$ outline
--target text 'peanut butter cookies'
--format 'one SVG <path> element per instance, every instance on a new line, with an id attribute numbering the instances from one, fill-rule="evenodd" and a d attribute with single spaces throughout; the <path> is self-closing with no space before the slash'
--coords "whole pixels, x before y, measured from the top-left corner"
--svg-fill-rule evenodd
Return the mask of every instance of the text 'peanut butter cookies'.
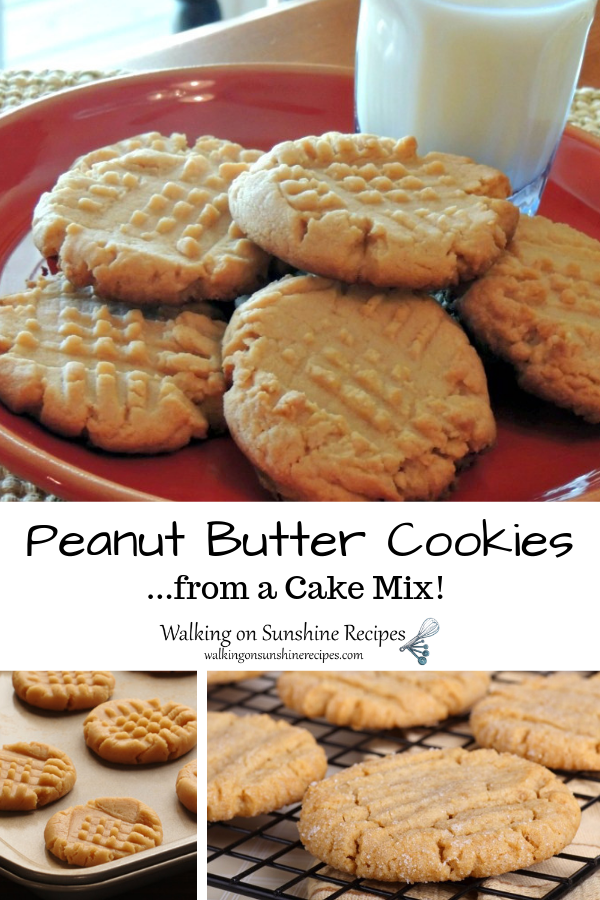
<path id="1" fill-rule="evenodd" d="M 300 836 L 307 851 L 342 871 L 383 881 L 426 882 L 453 881 L 502 873 L 539 862 L 559 852 L 572 840 L 580 821 L 580 807 L 570 790 L 548 769 L 516 756 L 488 750 L 469 751 L 456 749 L 397 755 L 358 764 L 308 789 L 303 802 L 299 825 Z"/>
<path id="2" fill-rule="evenodd" d="M 14 744 L 4 745 L 0 750 L 0 810 L 26 811 L 38 808 L 54 801 L 68 793 L 74 786 L 76 779 L 76 770 L 70 758 L 62 751 L 51 745 L 35 742 L 19 742 Z"/>
<path id="3" fill-rule="evenodd" d="M 322 672 L 295 671 L 282 674 L 277 682 L 277 691 L 286 706 L 310 718 L 324 717 L 331 723 L 355 728 L 390 729 L 434 724 L 452 715 L 463 713 L 485 694 L 490 682 L 489 674 L 482 672 L 445 672 L 417 673 L 390 671 Z"/>
<path id="4" fill-rule="evenodd" d="M 47 849 L 60 859 L 77 866 L 88 867 L 102 864 L 158 846 L 162 843 L 162 824 L 156 812 L 144 803 L 132 798 L 111 798 L 92 799 L 84 805 L 75 806 L 56 813 L 47 823 L 44 834 Z"/>
<path id="5" fill-rule="evenodd" d="M 495 353 L 513 365 L 521 388 L 560 406 L 570 409 L 592 423 L 600 423 L 600 243 L 564 224 L 556 224 L 541 216 L 522 216 L 512 243 L 485 276 L 471 287 L 458 303 L 459 314 L 472 333 Z"/>
<path id="6" fill-rule="evenodd" d="M 396 140 L 369 135 L 331 133 L 278 144 L 237 178 L 230 189 L 230 206 L 234 218 L 251 238 L 274 255 L 304 270 L 350 282 L 367 282 L 378 286 L 417 289 L 436 289 L 482 274 L 497 257 L 516 228 L 519 212 L 506 198 L 511 194 L 509 181 L 501 172 L 465 158 L 435 152 L 419 158 L 415 138 Z"/>
<path id="7" fill-rule="evenodd" d="M 148 312 L 101 300 L 89 288 L 75 289 L 63 276 L 41 277 L 32 289 L 0 299 L 0 399 L 15 412 L 30 414 L 52 430 L 68 437 L 83 437 L 95 446 L 115 452 L 149 453 L 179 449 L 193 438 L 205 438 L 211 428 L 221 431 L 224 426 L 222 407 L 224 384 L 221 368 L 221 342 L 225 324 L 212 318 L 208 306 L 196 303 L 186 308 L 164 307 Z"/>
<path id="8" fill-rule="evenodd" d="M 281 721 L 276 721 L 267 715 L 237 716 L 231 713 L 209 712 L 207 719 L 207 817 L 209 821 L 229 820 L 237 816 L 249 817 L 273 811 L 283 806 L 300 800 L 310 783 L 323 777 L 328 766 L 325 754 L 308 731 Z"/>
<path id="9" fill-rule="evenodd" d="M 21 699 L 32 706 L 44 709 L 57 711 L 89 709 L 111 698 L 115 683 L 114 677 L 110 671 L 13 671 L 12 678 L 14 690 Z"/>
<path id="10" fill-rule="evenodd" d="M 334 501 L 375 500 L 430 500 L 438 497 L 453 483 L 458 465 L 470 455 L 486 449 L 495 439 L 495 425 L 489 402 L 483 365 L 462 331 L 434 299 L 398 291 L 380 292 L 366 286 L 348 286 L 311 276 L 284 279 L 258 292 L 236 311 L 226 331 L 223 347 L 224 372 L 230 387 L 225 396 L 225 415 L 233 438 L 275 492 L 287 499 Z"/>
<path id="11" fill-rule="evenodd" d="M 176 794 L 183 805 L 192 812 L 197 813 L 197 759 L 186 764 L 179 772 L 176 781 Z"/>
<path id="12" fill-rule="evenodd" d="M 255 287 L 267 268 L 267 255 L 244 236 L 229 214 L 228 191 L 231 181 L 261 155 L 259 150 L 247 150 L 236 144 L 203 136 L 191 148 L 181 133 L 165 137 L 153 131 L 95 151 L 77 160 L 71 170 L 61 176 L 52 190 L 42 195 L 34 212 L 33 233 L 35 244 L 46 257 L 58 255 L 63 272 L 77 286 L 93 285 L 99 294 L 135 304 L 181 303 L 189 299 L 229 299 Z"/>
<path id="13" fill-rule="evenodd" d="M 570 770 L 600 770 L 600 677 L 585 678 L 574 673 L 560 673 L 551 676 L 526 678 L 518 684 L 495 684 L 491 693 L 474 706 L 471 716 L 471 725 L 475 738 L 481 746 L 511 752 L 551 767 Z"/>
<path id="14" fill-rule="evenodd" d="M 87 745 L 102 758 L 112 762 L 126 764 L 144 764 L 164 762 L 179 758 L 197 744 L 197 720 L 195 710 L 175 702 L 163 703 L 155 698 L 147 701 L 135 699 L 113 700 L 100 705 L 90 712 L 84 722 L 84 735 Z"/>

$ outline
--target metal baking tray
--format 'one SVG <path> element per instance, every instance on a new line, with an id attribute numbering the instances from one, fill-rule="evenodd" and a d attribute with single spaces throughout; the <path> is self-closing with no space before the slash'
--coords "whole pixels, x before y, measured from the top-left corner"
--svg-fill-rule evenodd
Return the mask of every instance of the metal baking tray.
<path id="1" fill-rule="evenodd" d="M 175 793 L 176 776 L 180 768 L 196 755 L 195 748 L 179 759 L 163 764 L 125 766 L 104 761 L 86 746 L 83 736 L 83 723 L 88 711 L 61 713 L 35 709 L 22 702 L 13 691 L 11 672 L 0 672 L 0 744 L 9 744 L 19 741 L 38 741 L 55 745 L 71 757 L 77 772 L 77 781 L 72 791 L 64 797 L 38 810 L 25 812 L 0 812 L 0 875 L 17 882 L 42 897 L 84 894 L 97 900 L 197 866 L 197 817 L 182 806 Z M 57 811 L 101 796 L 132 796 L 146 803 L 158 813 L 163 825 L 163 845 L 126 858 L 86 869 L 74 867 L 57 859 L 45 849 L 43 834 L 46 822 Z M 197 708 L 197 678 L 195 674 L 132 672 L 113 672 L 116 682 L 113 699 L 129 698 L 172 700 Z"/>
<path id="2" fill-rule="evenodd" d="M 530 900 L 533 895 L 544 900 L 562 900 L 600 867 L 600 855 L 577 855 L 569 846 L 554 858 L 564 860 L 565 875 L 554 875 L 546 862 L 518 873 L 528 876 L 537 887 L 537 893 L 511 885 L 505 890 L 494 886 L 491 879 L 473 879 L 437 885 L 405 885 L 400 888 L 337 873 L 338 878 L 327 877 L 327 867 L 309 854 L 300 842 L 297 829 L 301 805 L 295 804 L 272 813 L 250 818 L 237 818 L 227 822 L 207 823 L 207 866 L 208 900 L 236 900 L 245 896 L 262 900 L 291 900 L 308 897 L 308 879 L 332 881 L 338 888 L 330 900 L 344 900 L 353 888 L 386 900 L 420 900 L 426 897 L 447 900 Z M 324 720 L 303 718 L 282 704 L 275 687 L 277 673 L 267 673 L 261 677 L 238 683 L 213 687 L 208 692 L 207 705 L 209 710 L 228 711 L 241 714 L 264 713 L 303 727 L 310 731 L 325 750 L 328 760 L 328 777 L 361 760 L 366 756 L 409 751 L 414 748 L 475 747 L 467 716 L 452 717 L 436 726 L 377 732 L 358 731 L 332 725 Z M 580 802 L 583 820 L 600 801 L 600 772 L 559 772 Z M 526 673 L 504 672 L 492 675 L 495 681 L 518 681 Z"/>

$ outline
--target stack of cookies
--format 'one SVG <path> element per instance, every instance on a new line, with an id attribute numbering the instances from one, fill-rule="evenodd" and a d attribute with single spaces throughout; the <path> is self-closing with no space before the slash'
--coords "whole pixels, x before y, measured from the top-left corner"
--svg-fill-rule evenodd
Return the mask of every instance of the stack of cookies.
<path id="1" fill-rule="evenodd" d="M 267 255 L 244 236 L 228 212 L 228 185 L 261 154 L 225 141 L 204 137 L 190 147 L 183 136 L 148 133 L 90 153 L 80 158 L 38 202 L 33 219 L 33 237 L 43 256 L 58 258 L 60 273 L 41 277 L 21 293 L 4 298 L 0 304 L 0 397 L 13 411 L 27 413 L 62 435 L 83 438 L 96 447 L 115 452 L 148 453 L 178 449 L 190 441 L 223 430 L 221 349 L 225 318 L 204 299 L 229 300 L 256 286 L 266 273 Z"/>
<path id="2" fill-rule="evenodd" d="M 226 427 L 274 496 L 290 500 L 433 500 L 445 495 L 460 468 L 494 443 L 496 431 L 482 363 L 462 329 L 430 293 L 473 283 L 456 305 L 460 316 L 479 341 L 514 364 L 522 386 L 597 423 L 600 419 L 600 373 L 596 371 L 597 323 L 600 319 L 600 245 L 588 237 L 540 218 L 519 220 L 519 210 L 509 202 L 511 187 L 504 174 L 466 158 L 438 152 L 419 157 L 415 140 L 334 133 L 281 143 L 265 154 L 209 136 L 189 146 L 183 135 L 145 134 L 92 152 L 79 159 L 38 202 L 33 219 L 33 237 L 43 256 L 56 258 L 61 271 L 0 302 L 0 398 L 14 411 L 28 413 L 55 431 L 110 451 L 136 453 L 168 452 Z M 304 273 L 268 284 L 268 267 L 275 260 Z M 261 287 L 232 315 L 232 300 Z"/>

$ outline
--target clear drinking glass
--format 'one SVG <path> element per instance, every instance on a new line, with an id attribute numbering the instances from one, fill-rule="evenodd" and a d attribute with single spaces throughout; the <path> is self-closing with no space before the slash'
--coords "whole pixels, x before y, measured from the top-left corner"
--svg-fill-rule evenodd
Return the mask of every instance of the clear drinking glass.
<path id="1" fill-rule="evenodd" d="M 416 136 L 421 154 L 433 150 L 465 155 L 504 171 L 511 180 L 514 201 L 524 213 L 535 214 L 571 103 L 596 2 L 590 0 L 396 0 L 361 0 L 357 47 L 356 84 L 356 126 L 359 131 L 393 137 Z"/>

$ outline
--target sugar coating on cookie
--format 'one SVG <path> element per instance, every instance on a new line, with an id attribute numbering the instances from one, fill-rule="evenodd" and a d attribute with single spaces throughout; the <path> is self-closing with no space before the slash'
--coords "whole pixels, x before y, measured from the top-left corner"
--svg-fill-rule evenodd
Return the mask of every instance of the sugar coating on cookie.
<path id="1" fill-rule="evenodd" d="M 32 810 L 52 802 L 67 794 L 73 787 L 76 781 L 76 770 L 68 755 L 54 746 L 43 743 L 23 741 L 3 746 L 0 750 L 0 810 L 23 811 Z"/>
<path id="2" fill-rule="evenodd" d="M 206 304 L 190 304 L 185 308 L 165 307 L 150 312 L 99 299 L 90 288 L 75 289 L 62 275 L 40 278 L 31 289 L 0 299 L 0 399 L 15 412 L 29 414 L 60 435 L 85 438 L 92 445 L 115 452 L 150 453 L 179 449 L 194 438 L 205 438 L 211 429 L 219 432 L 224 426 L 222 403 L 224 384 L 221 368 L 221 342 L 225 327 Z"/>
<path id="3" fill-rule="evenodd" d="M 157 697 L 149 700 L 130 699 L 112 700 L 98 706 L 88 714 L 83 724 L 85 743 L 102 758 L 112 762 L 127 764 L 144 764 L 164 762 L 180 757 L 197 744 L 197 719 L 195 711 L 188 707 L 172 701 L 163 704 Z"/>
<path id="4" fill-rule="evenodd" d="M 152 131 L 97 150 L 78 159 L 70 170 L 60 176 L 54 188 L 41 196 L 33 216 L 33 238 L 44 257 L 58 256 L 62 270 L 76 286 L 93 285 L 100 295 L 136 304 L 182 303 L 190 299 L 229 299 L 255 287 L 266 271 L 268 256 L 247 238 L 229 216 L 228 190 L 232 180 L 261 155 L 258 150 L 247 150 L 235 143 L 202 136 L 191 147 L 183 134 L 166 137 Z"/>
<path id="5" fill-rule="evenodd" d="M 475 738 L 481 746 L 514 753 L 550 767 L 569 770 L 600 770 L 600 676 L 586 678 L 575 673 L 559 673 L 545 677 L 529 677 L 517 684 L 495 683 L 491 693 L 476 704 L 471 714 L 471 725 Z"/>
<path id="6" fill-rule="evenodd" d="M 185 765 L 178 773 L 176 783 L 176 794 L 183 805 L 192 812 L 197 813 L 197 760 L 193 760 Z"/>
<path id="7" fill-rule="evenodd" d="M 91 708 L 111 698 L 115 683 L 114 677 L 110 671 L 13 671 L 12 681 L 15 692 L 25 702 L 36 707 L 56 711 L 75 710 Z"/>
<path id="8" fill-rule="evenodd" d="M 452 715 L 463 713 L 485 694 L 490 682 L 490 674 L 483 672 L 423 672 L 377 671 L 294 671 L 282 673 L 277 683 L 277 690 L 285 705 L 303 715 L 313 718 L 325 718 L 333 724 L 350 726 L 354 728 L 391 729 L 434 724 Z"/>
<path id="9" fill-rule="evenodd" d="M 310 783 L 325 776 L 327 765 L 325 753 L 308 731 L 283 721 L 277 721 L 266 715 L 237 716 L 233 713 L 209 712 L 207 718 L 207 817 L 209 821 L 229 820 L 237 816 L 254 816 L 272 811 L 301 799 Z"/>
<path id="10" fill-rule="evenodd" d="M 275 493 L 288 500 L 436 500 L 452 483 L 464 459 L 491 446 L 496 434 L 482 364 L 463 332 L 437 302 L 423 295 L 346 285 L 311 276 L 283 279 L 258 292 L 236 311 L 226 330 L 223 347 L 224 371 L 229 388 L 224 399 L 225 416 L 233 438 Z"/>
<path id="11" fill-rule="evenodd" d="M 522 216 L 511 244 L 484 277 L 473 284 L 457 305 L 460 317 L 480 342 L 514 366 L 520 387 L 561 407 L 568 408 L 591 423 L 600 423 L 600 242 L 566 225 L 555 223 L 541 216 Z"/>
<path id="12" fill-rule="evenodd" d="M 88 867 L 102 864 L 158 846 L 162 843 L 163 830 L 160 819 L 154 810 L 140 801 L 130 797 L 111 797 L 91 800 L 84 805 L 78 805 L 56 813 L 46 824 L 44 837 L 47 849 L 60 859 L 77 866 Z"/>
<path id="13" fill-rule="evenodd" d="M 539 862 L 559 852 L 573 839 L 580 821 L 580 807 L 570 790 L 548 769 L 511 754 L 499 754 L 492 750 L 451 749 L 399 754 L 357 764 L 308 789 L 303 802 L 298 831 L 306 849 L 316 857 L 345 872 L 382 881 L 423 882 L 453 881 L 499 874 Z"/>
<path id="14" fill-rule="evenodd" d="M 263 674 L 263 672 L 257 672 L 242 670 L 238 670 L 234 671 L 207 671 L 207 685 L 225 684 L 249 679 L 257 677 Z"/>
<path id="15" fill-rule="evenodd" d="M 440 153 L 418 156 L 415 138 L 397 140 L 370 135 L 330 133 L 278 144 L 235 180 L 230 190 L 230 208 L 235 219 L 249 236 L 272 254 L 303 270 L 349 282 L 367 282 L 378 286 L 417 289 L 438 289 L 481 274 L 498 256 L 515 229 L 520 212 L 506 198 L 512 193 L 508 179 L 500 172 L 466 158 Z"/>

